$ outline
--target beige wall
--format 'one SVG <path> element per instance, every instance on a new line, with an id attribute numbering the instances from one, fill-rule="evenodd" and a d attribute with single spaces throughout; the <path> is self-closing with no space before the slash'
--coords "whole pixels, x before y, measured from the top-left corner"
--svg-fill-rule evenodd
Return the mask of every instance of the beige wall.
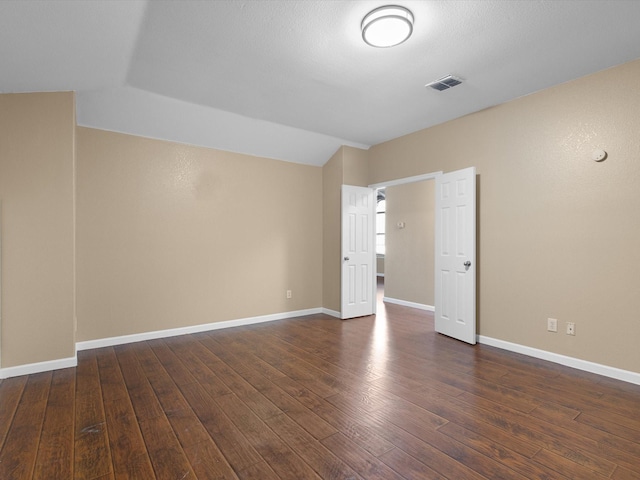
<path id="1" fill-rule="evenodd" d="M 386 188 L 386 231 L 385 238 L 386 244 L 385 267 L 385 297 L 432 306 L 434 305 L 434 205 L 435 201 L 434 180 L 429 180 Z M 398 222 L 403 222 L 405 227 L 401 229 L 397 227 Z"/>
<path id="2" fill-rule="evenodd" d="M 347 146 L 340 147 L 323 167 L 322 171 L 323 181 L 323 259 L 323 307 L 337 312 L 341 311 L 341 188 L 342 184 L 357 186 L 368 186 L 368 151 Z"/>
<path id="3" fill-rule="evenodd" d="M 370 182 L 375 183 L 440 170 L 451 171 L 475 164 L 478 175 L 478 274 L 479 334 L 640 373 L 640 321 L 640 276 L 636 270 L 640 262 L 640 101 L 640 61 L 636 61 L 373 147 L 370 151 Z M 607 150 L 610 156 L 601 164 L 590 160 L 591 152 L 598 147 Z M 546 317 L 557 317 L 561 333 L 546 332 Z M 576 337 L 567 336 L 563 331 L 567 322 L 576 322 Z"/>
<path id="4" fill-rule="evenodd" d="M 385 260 L 384 256 L 378 256 L 377 254 L 376 259 L 376 271 L 379 276 L 384 276 L 385 270 Z"/>
<path id="5" fill-rule="evenodd" d="M 368 152 L 369 151 L 347 146 L 342 147 L 343 157 L 343 183 L 347 185 L 367 187 L 370 184 L 369 179 L 369 171 Z"/>
<path id="6" fill-rule="evenodd" d="M 73 93 L 41 93 L 37 94 L 0 94 L 0 185 L 2 248 L 1 270 L 2 286 L 2 332 L 1 364 L 3 368 L 71 357 L 75 356 L 74 325 L 74 259 L 73 182 L 75 110 Z"/>
<path id="7" fill-rule="evenodd" d="M 77 128 L 77 286 L 78 340 L 82 341 L 318 307 L 322 307 L 322 168 L 313 167 L 85 128 Z M 286 300 L 286 289 L 292 289 L 293 299 Z"/>
<path id="8" fill-rule="evenodd" d="M 323 307 L 337 312 L 341 311 L 341 263 L 340 259 L 341 253 L 341 186 L 343 182 L 343 146 L 329 160 L 322 168 L 323 182 Z"/>

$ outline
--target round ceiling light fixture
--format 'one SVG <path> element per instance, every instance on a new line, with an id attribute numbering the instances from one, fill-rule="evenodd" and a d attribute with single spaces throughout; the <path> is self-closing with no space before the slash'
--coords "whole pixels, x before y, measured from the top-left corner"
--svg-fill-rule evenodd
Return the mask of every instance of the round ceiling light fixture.
<path id="1" fill-rule="evenodd" d="M 369 45 L 382 48 L 395 46 L 400 44 L 407 40 L 412 34 L 414 18 L 412 12 L 404 7 L 392 5 L 377 8 L 368 13 L 363 20 L 361 26 L 363 40 Z"/>

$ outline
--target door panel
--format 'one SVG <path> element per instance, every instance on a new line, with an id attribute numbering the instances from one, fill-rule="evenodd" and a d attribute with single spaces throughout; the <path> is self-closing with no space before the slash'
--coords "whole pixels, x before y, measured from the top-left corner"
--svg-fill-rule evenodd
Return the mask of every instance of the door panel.
<path id="1" fill-rule="evenodd" d="M 476 344 L 476 189 L 475 166 L 465 169 L 436 176 L 436 191 L 435 288 L 435 331 L 472 344 Z"/>
<path id="2" fill-rule="evenodd" d="M 373 314 L 375 310 L 375 285 L 374 281 L 375 243 L 375 215 L 374 190 L 369 188 L 342 185 L 342 289 L 341 314 L 343 319 Z"/>

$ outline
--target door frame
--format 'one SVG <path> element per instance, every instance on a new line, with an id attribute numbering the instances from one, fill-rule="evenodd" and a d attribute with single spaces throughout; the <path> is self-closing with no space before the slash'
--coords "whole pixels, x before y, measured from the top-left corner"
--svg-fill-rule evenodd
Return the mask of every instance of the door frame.
<path id="1" fill-rule="evenodd" d="M 434 180 L 438 177 L 444 173 L 441 171 L 437 171 L 435 172 L 397 179 L 368 185 L 368 187 L 374 189 L 374 192 L 377 189 L 385 188 L 399 185 L 403 185 L 423 181 L 430 180 Z M 373 278 L 374 284 L 377 282 L 377 261 L 374 264 L 374 280 Z M 437 234 L 438 227 L 436 226 L 436 230 L 434 230 L 434 234 Z M 375 301 L 374 305 L 378 303 Z M 373 309 L 377 308 L 375 305 Z"/>
<path id="2" fill-rule="evenodd" d="M 431 180 L 443 174 L 443 170 L 430 173 L 424 174 L 393 180 L 368 185 L 369 188 L 377 189 L 406 184 L 413 183 L 426 180 Z"/>

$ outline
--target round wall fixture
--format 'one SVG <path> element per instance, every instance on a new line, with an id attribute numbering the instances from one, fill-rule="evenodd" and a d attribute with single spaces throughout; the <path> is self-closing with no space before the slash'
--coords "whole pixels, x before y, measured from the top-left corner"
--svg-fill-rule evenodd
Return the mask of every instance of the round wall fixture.
<path id="1" fill-rule="evenodd" d="M 407 40 L 412 34 L 414 18 L 412 12 L 401 6 L 390 5 L 377 8 L 366 15 L 363 20 L 361 26 L 363 40 L 369 45 L 382 48 L 395 46 L 400 44 Z"/>
<path id="2" fill-rule="evenodd" d="M 603 161 L 607 157 L 607 153 L 603 150 L 599 149 L 598 150 L 594 150 L 592 153 L 592 160 L 599 162 Z"/>

